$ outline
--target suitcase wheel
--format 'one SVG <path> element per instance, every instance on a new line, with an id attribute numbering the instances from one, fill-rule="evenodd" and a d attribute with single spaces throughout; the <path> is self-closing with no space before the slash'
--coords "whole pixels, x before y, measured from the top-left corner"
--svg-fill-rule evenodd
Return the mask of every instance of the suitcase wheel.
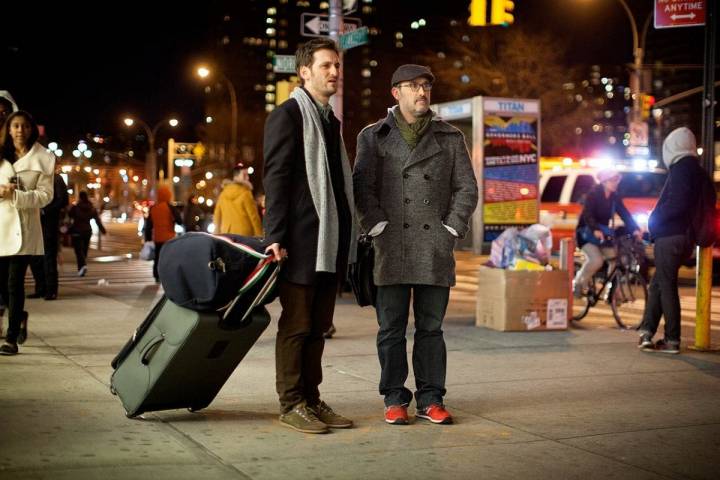
<path id="1" fill-rule="evenodd" d="M 113 385 L 111 384 L 109 388 L 112 395 L 117 396 L 117 391 Z"/>
<path id="2" fill-rule="evenodd" d="M 192 413 L 198 412 L 199 411 L 203 409 L 205 407 L 188 407 L 187 410 Z"/>

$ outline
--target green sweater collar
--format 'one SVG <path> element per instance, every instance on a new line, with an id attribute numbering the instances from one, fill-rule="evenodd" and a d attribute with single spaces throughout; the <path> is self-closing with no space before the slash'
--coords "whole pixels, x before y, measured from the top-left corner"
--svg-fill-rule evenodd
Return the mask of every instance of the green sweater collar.
<path id="1" fill-rule="evenodd" d="M 429 110 L 426 114 L 416 120 L 413 124 L 409 124 L 404 118 L 398 106 L 392 110 L 397 125 L 401 135 L 408 145 L 411 150 L 415 148 L 429 127 L 433 117 L 433 112 Z"/>

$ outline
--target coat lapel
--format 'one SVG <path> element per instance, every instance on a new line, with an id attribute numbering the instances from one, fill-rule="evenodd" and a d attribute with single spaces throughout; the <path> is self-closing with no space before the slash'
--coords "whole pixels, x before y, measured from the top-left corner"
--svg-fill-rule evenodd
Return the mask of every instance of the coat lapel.
<path id="1" fill-rule="evenodd" d="M 443 151 L 435 137 L 435 121 L 433 121 L 427 131 L 422 137 L 420 141 L 405 162 L 402 169 L 404 170 L 433 156 Z"/>

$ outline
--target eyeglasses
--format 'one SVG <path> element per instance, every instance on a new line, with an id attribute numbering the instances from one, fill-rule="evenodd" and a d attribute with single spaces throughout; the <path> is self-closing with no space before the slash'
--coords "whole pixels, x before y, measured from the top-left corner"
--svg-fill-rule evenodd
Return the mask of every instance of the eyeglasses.
<path id="1" fill-rule="evenodd" d="M 421 88 L 426 92 L 427 92 L 431 91 L 433 86 L 431 83 L 427 82 L 420 84 L 416 84 L 418 83 L 410 82 L 412 83 L 400 84 L 397 86 L 398 88 L 403 87 L 408 87 L 414 92 L 418 92 Z"/>

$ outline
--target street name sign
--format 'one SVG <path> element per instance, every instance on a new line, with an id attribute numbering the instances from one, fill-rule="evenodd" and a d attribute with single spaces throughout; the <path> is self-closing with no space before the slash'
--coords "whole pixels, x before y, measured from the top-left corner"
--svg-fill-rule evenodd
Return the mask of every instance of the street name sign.
<path id="1" fill-rule="evenodd" d="M 301 15 L 301 21 L 300 32 L 302 36 L 320 37 L 327 36 L 330 30 L 329 25 L 329 15 L 325 14 L 303 13 Z M 358 29 L 362 23 L 360 18 L 352 17 L 343 17 L 343 32 L 349 32 Z"/>
<path id="2" fill-rule="evenodd" d="M 695 26 L 701 26 L 705 24 L 705 16 L 706 0 L 655 0 L 654 19 L 654 25 L 656 29 Z M 709 0 L 713 2 L 718 0 Z"/>
<path id="3" fill-rule="evenodd" d="M 340 46 L 341 50 L 347 50 L 354 47 L 366 44 L 368 43 L 369 30 L 368 27 L 362 27 L 355 30 L 353 30 L 347 33 L 343 33 L 340 38 Z"/>
<path id="4" fill-rule="evenodd" d="M 296 73 L 296 61 L 294 55 L 275 55 L 273 63 L 273 71 L 276 73 Z"/>

